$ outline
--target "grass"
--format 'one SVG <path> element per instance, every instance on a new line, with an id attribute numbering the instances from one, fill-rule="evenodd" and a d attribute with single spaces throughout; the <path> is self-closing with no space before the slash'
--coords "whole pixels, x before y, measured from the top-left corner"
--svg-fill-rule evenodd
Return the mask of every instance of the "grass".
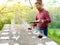
<path id="1" fill-rule="evenodd" d="M 59 34 L 60 30 L 60 29 L 49 29 L 48 33 L 49 31 L 48 35 L 50 38 L 51 39 L 55 41 L 58 45 L 60 45 L 60 32 Z"/>
<path id="2" fill-rule="evenodd" d="M 58 45 L 60 45 L 60 39 L 59 39 L 55 37 L 49 36 L 50 38 L 51 39 L 55 41 Z"/>

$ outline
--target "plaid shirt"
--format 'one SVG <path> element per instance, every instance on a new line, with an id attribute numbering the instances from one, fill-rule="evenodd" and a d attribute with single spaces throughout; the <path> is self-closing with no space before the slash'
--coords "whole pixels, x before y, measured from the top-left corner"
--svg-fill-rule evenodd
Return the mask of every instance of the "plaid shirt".
<path id="1" fill-rule="evenodd" d="M 48 27 L 48 23 L 52 22 L 51 21 L 51 19 L 49 15 L 49 12 L 44 9 L 43 9 L 39 11 L 38 11 L 36 16 L 36 20 L 40 20 L 44 22 L 42 23 L 37 23 L 37 26 L 40 27 L 44 27 L 44 28 Z"/>

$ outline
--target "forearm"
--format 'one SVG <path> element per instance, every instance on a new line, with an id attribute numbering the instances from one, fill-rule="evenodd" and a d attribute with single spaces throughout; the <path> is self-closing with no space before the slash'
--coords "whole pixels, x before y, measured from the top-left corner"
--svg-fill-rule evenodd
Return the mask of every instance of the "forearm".
<path id="1" fill-rule="evenodd" d="M 51 21 L 51 19 L 48 19 L 44 20 L 44 23 L 50 23 Z"/>

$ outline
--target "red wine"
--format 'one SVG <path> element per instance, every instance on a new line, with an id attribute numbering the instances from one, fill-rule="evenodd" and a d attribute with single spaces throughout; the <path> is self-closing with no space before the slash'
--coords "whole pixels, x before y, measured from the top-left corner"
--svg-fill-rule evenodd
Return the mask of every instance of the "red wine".
<path id="1" fill-rule="evenodd" d="M 44 36 L 40 35 L 39 34 L 38 38 L 42 38 Z"/>
<path id="2" fill-rule="evenodd" d="M 28 28 L 28 30 L 32 30 L 32 28 Z"/>

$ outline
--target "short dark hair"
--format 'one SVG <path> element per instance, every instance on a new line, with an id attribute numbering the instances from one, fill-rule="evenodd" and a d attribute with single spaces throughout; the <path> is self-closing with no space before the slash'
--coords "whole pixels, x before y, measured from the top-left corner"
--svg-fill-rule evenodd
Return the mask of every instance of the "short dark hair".
<path id="1" fill-rule="evenodd" d="M 35 0 L 41 2 L 43 1 L 41 0 Z"/>
<path id="2" fill-rule="evenodd" d="M 38 1 L 36 2 L 35 3 L 35 4 L 39 4 L 42 5 L 42 2 Z"/>
<path id="3" fill-rule="evenodd" d="M 37 0 L 35 3 L 36 5 L 37 3 L 42 5 L 42 0 Z"/>

